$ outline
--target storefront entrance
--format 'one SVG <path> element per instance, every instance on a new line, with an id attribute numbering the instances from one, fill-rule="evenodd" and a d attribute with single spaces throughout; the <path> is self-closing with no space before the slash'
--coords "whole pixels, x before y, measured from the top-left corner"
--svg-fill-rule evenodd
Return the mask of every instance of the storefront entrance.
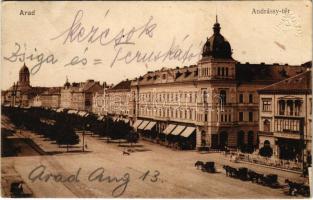
<path id="1" fill-rule="evenodd" d="M 300 140 L 286 139 L 278 139 L 277 144 L 278 142 L 279 152 L 279 157 L 280 159 L 298 161 L 298 162 L 302 161 L 302 153 L 301 142 Z"/>

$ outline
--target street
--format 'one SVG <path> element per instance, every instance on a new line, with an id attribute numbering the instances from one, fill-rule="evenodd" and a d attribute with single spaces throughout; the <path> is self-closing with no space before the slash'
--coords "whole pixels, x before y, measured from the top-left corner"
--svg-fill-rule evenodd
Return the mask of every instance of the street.
<path id="1" fill-rule="evenodd" d="M 178 151 L 162 146 L 144 141 L 141 141 L 133 147 L 134 151 L 128 155 L 123 155 L 123 151 L 126 147 L 119 147 L 118 144 L 108 143 L 104 140 L 95 136 L 87 135 L 85 139 L 88 144 L 88 151 L 84 153 L 80 152 L 63 153 L 50 156 L 36 156 L 10 157 L 2 158 L 2 172 L 4 177 L 13 167 L 32 191 L 35 197 L 110 197 L 149 198 L 177 198 L 181 197 L 190 198 L 238 198 L 242 197 L 251 198 L 289 198 L 284 194 L 282 189 L 274 189 L 249 182 L 242 181 L 225 176 L 224 170 L 222 168 L 222 164 L 229 164 L 229 160 L 219 153 L 213 153 L 201 154 L 195 151 Z M 267 174 L 276 172 L 279 176 L 279 181 L 282 183 L 286 177 L 295 180 L 301 180 L 298 174 L 272 169 L 240 163 L 231 163 L 233 167 L 245 166 L 252 169 Z M 208 161 L 215 161 L 218 173 L 212 174 L 203 172 L 195 168 L 194 164 L 197 160 Z M 77 181 L 61 181 L 51 178 L 47 181 L 34 179 L 35 175 L 41 174 L 52 174 L 67 177 L 77 175 Z M 38 171 L 34 172 L 32 177 L 29 177 L 31 171 L 41 165 L 47 168 L 43 171 Z M 104 179 L 100 182 L 100 176 Z"/>

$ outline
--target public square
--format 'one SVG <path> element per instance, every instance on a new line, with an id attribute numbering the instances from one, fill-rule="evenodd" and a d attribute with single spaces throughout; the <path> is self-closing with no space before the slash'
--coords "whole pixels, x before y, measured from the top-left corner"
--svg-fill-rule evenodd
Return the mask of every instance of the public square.
<path id="1" fill-rule="evenodd" d="M 264 174 L 274 173 L 278 174 L 280 183 L 283 183 L 285 178 L 300 181 L 304 181 L 300 176 L 300 174 L 243 163 L 231 163 L 227 157 L 220 153 L 200 153 L 196 151 L 178 151 L 146 141 L 141 141 L 132 147 L 133 151 L 128 155 L 122 154 L 126 147 L 121 147 L 116 143 L 109 143 L 104 139 L 97 136 L 85 135 L 85 141 L 88 145 L 86 152 L 79 152 L 80 144 L 76 145 L 72 152 L 65 152 L 52 155 L 27 155 L 15 157 L 8 157 L 2 158 L 2 193 L 4 193 L 9 189 L 5 187 L 5 180 L 9 180 L 13 176 L 21 178 L 29 188 L 35 197 L 109 197 L 118 196 L 122 193 L 120 197 L 139 198 L 177 198 L 181 197 L 190 198 L 240 198 L 244 197 L 249 198 L 290 198 L 284 194 L 283 189 L 273 189 L 247 181 L 243 181 L 225 176 L 225 172 L 222 168 L 223 163 L 236 167 L 240 167 L 244 166 Z M 79 182 L 56 182 L 52 179 L 45 181 L 36 180 L 32 182 L 29 177 L 30 172 L 40 165 L 46 166 L 45 174 L 51 173 L 56 174 L 61 174 L 64 178 L 74 174 L 81 168 L 78 176 Z M 100 167 L 104 168 L 103 177 L 111 176 L 120 179 L 129 173 L 127 186 L 123 185 L 124 180 L 108 182 L 91 181 L 87 179 L 93 171 Z M 213 174 L 197 170 L 194 164 L 197 160 L 208 161 L 214 161 L 218 172 Z M 49 144 L 49 140 L 40 145 L 43 149 Z"/>

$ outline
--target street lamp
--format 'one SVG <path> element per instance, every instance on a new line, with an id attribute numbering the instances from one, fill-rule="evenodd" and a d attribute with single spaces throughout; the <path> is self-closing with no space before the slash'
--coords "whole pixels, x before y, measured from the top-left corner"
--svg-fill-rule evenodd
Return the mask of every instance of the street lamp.
<path id="1" fill-rule="evenodd" d="M 84 139 L 86 127 L 89 128 L 90 124 L 89 126 L 88 122 L 84 128 L 83 133 L 83 149 L 82 147 L 84 153 L 85 150 L 85 140 Z"/>

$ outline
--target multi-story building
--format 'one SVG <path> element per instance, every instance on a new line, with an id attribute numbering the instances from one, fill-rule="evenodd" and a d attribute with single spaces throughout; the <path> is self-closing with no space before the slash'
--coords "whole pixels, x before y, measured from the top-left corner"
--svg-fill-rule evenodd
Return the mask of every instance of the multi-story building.
<path id="1" fill-rule="evenodd" d="M 92 112 L 93 98 L 95 93 L 101 91 L 103 91 L 103 87 L 101 86 L 99 82 L 95 82 L 94 80 L 87 80 L 86 82 L 78 83 L 72 83 L 72 85 L 67 81 L 64 86 L 65 87 L 61 89 L 61 104 L 60 104 L 62 108 Z"/>
<path id="2" fill-rule="evenodd" d="M 272 148 L 274 157 L 281 159 L 302 161 L 308 155 L 311 153 L 312 139 L 311 131 L 312 121 L 312 79 L 311 70 L 310 70 L 271 85 L 259 90 L 260 112 L 260 116 L 259 120 L 260 128 L 259 134 L 260 148 L 267 145 Z"/>
<path id="3" fill-rule="evenodd" d="M 107 84 L 105 81 L 103 84 L 103 90 L 98 91 L 94 93 L 93 98 L 92 112 L 100 116 L 101 116 L 107 115 L 107 105 L 106 103 L 108 99 L 105 98 L 108 90 L 112 87 L 114 86 L 112 85 L 107 85 Z"/>
<path id="4" fill-rule="evenodd" d="M 40 95 L 41 105 L 41 107 L 52 108 L 58 108 L 60 107 L 61 95 L 61 87 L 51 87 Z"/>
<path id="5" fill-rule="evenodd" d="M 213 28 L 214 33 L 206 42 L 203 48 L 202 58 L 197 65 L 187 66 L 180 68 L 170 69 L 164 68 L 158 71 L 150 72 L 132 81 L 131 86 L 131 92 L 132 96 L 130 104 L 133 105 L 129 110 L 130 116 L 138 121 L 134 123 L 134 127 L 139 131 L 143 130 L 148 131 L 154 128 L 154 135 L 180 135 L 191 143 L 199 147 L 203 146 L 220 148 L 229 147 L 237 147 L 244 144 L 255 145 L 257 141 L 259 100 L 256 90 L 266 86 L 293 76 L 306 70 L 306 66 L 294 66 L 274 64 L 269 65 L 264 63 L 258 64 L 240 63 L 232 58 L 232 52 L 230 44 L 220 33 L 220 24 L 216 22 Z"/>
<path id="6" fill-rule="evenodd" d="M 130 85 L 131 87 L 131 81 L 127 79 L 127 80 L 122 81 L 116 85 L 106 90 L 105 94 L 105 98 L 106 110 L 108 115 L 116 116 L 127 119 L 130 117 L 130 113 L 132 109 L 133 105 L 132 103 L 131 105 L 131 98 L 132 100 Z"/>

